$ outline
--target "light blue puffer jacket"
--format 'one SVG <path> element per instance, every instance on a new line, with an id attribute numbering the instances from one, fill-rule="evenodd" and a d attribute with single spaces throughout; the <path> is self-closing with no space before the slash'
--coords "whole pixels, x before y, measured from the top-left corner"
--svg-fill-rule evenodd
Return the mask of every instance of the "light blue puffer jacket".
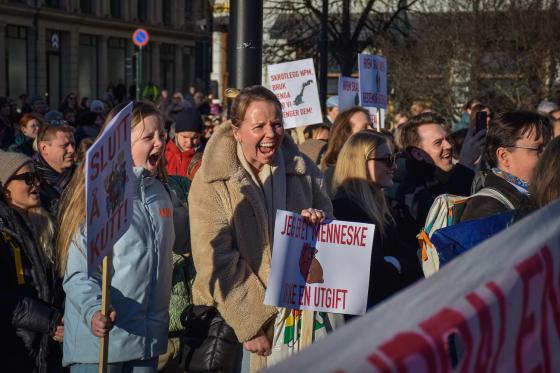
<path id="1" fill-rule="evenodd" d="M 168 311 L 170 297 L 172 274 L 172 249 L 175 237 L 173 222 L 172 203 L 167 191 L 162 183 L 142 168 L 134 168 L 134 181 L 135 193 L 133 207 L 133 219 L 130 227 L 115 245 L 113 252 L 112 305 L 116 312 L 116 322 L 109 336 L 109 363 L 156 357 L 166 351 L 167 345 L 169 316 Z M 93 314 L 101 308 L 101 274 L 97 273 L 88 280 L 85 250 L 86 242 L 83 230 L 78 238 L 79 247 L 73 243 L 70 247 L 67 266 L 63 284 L 66 295 L 65 313 L 64 317 L 65 329 L 63 364 L 67 366 L 76 363 L 97 363 L 99 358 L 99 338 L 92 334 L 90 327 Z"/>

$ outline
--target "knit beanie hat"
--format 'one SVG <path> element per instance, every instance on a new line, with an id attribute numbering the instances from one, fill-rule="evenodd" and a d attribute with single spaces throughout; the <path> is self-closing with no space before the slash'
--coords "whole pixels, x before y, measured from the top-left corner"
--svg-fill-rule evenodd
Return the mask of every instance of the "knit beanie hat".
<path id="1" fill-rule="evenodd" d="M 90 111 L 96 112 L 99 113 L 103 113 L 105 110 L 105 104 L 100 100 L 95 100 L 91 102 L 90 107 Z"/>
<path id="2" fill-rule="evenodd" d="M 4 186 L 9 179 L 24 165 L 28 163 L 32 162 L 31 158 L 22 153 L 8 152 L 0 150 L 0 183 Z"/>
<path id="3" fill-rule="evenodd" d="M 200 133 L 202 132 L 203 122 L 200 114 L 196 108 L 191 107 L 187 107 L 178 114 L 176 119 L 175 128 L 175 133 L 178 133 L 188 131 Z"/>

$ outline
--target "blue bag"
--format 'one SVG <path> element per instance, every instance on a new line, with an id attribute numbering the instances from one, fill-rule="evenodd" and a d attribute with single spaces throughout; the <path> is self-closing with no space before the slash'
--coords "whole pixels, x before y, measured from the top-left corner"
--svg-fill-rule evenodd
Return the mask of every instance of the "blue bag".
<path id="1" fill-rule="evenodd" d="M 458 256 L 498 233 L 507 227 L 512 220 L 514 213 L 513 209 L 509 211 L 476 220 L 469 221 L 439 229 L 432 234 L 431 241 L 438 252 L 440 267 L 446 264 L 453 259 Z"/>

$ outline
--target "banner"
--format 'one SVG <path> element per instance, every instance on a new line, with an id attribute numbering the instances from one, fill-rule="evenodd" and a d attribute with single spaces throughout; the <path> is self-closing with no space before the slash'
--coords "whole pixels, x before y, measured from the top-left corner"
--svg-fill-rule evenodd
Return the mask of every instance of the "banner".
<path id="1" fill-rule="evenodd" d="M 356 223 L 332 220 L 313 226 L 306 223 L 302 216 L 296 213 L 278 210 L 276 214 L 272 263 L 264 303 L 270 305 L 295 309 L 350 314 L 364 314 L 366 309 L 369 280 L 371 256 L 375 226 L 371 224 Z"/>
<path id="2" fill-rule="evenodd" d="M 133 188 L 132 182 L 134 178 L 132 173 L 131 140 L 130 130 L 133 104 L 130 103 L 114 117 L 87 152 L 85 161 L 87 221 L 86 227 L 88 276 L 98 269 L 102 260 L 112 249 L 114 244 L 126 231 L 131 224 Z"/>
<path id="3" fill-rule="evenodd" d="M 272 65 L 268 65 L 268 77 L 271 89 L 278 98 L 282 106 L 284 125 L 286 129 L 314 124 L 318 124 L 323 122 L 314 67 L 312 59 L 306 59 L 295 61 Z"/>
<path id="4" fill-rule="evenodd" d="M 364 54 L 358 54 L 359 78 L 360 105 L 364 107 L 374 107 L 386 109 L 387 107 L 387 62 L 384 57 Z"/>
<path id="5" fill-rule="evenodd" d="M 359 79 L 357 78 L 346 77 L 340 76 L 338 82 L 339 111 L 341 112 L 359 105 L 360 104 L 359 91 Z"/>
<path id="6" fill-rule="evenodd" d="M 560 372 L 560 200 L 522 220 L 453 261 L 429 278 L 421 281 L 379 305 L 367 314 L 357 319 L 295 356 L 271 368 L 268 372 L 452 372 Z M 450 359 L 450 352 L 457 356 Z"/>

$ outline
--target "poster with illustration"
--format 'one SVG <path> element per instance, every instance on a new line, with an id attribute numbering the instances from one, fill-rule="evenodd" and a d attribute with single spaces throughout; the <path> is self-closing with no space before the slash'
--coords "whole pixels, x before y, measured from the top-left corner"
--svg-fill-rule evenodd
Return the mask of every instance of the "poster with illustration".
<path id="1" fill-rule="evenodd" d="M 86 153 L 86 201 L 87 211 L 86 216 L 87 258 L 88 274 L 90 275 L 99 268 L 101 261 L 112 249 L 113 245 L 126 231 L 130 225 L 132 218 L 133 176 L 132 171 L 133 167 L 131 153 L 131 137 L 130 133 L 132 112 L 132 102 L 116 115 Z"/>
<path id="2" fill-rule="evenodd" d="M 276 216 L 272 264 L 264 304 L 294 309 L 349 314 L 363 314 L 366 310 L 372 247 L 375 228 L 374 224 L 368 224 L 330 220 L 314 226 L 306 223 L 302 216 L 296 213 L 278 210 Z"/>
<path id="3" fill-rule="evenodd" d="M 373 107 L 387 109 L 387 60 L 383 57 L 374 55 L 362 54 L 358 54 L 359 78 L 360 105 L 364 107 Z"/>
<path id="4" fill-rule="evenodd" d="M 284 123 L 284 128 L 288 129 L 308 125 L 322 123 L 322 116 L 318 92 L 317 80 L 312 58 L 295 61 L 271 65 L 268 66 L 268 79 L 270 84 L 270 88 L 278 98 L 281 104 Z"/>

